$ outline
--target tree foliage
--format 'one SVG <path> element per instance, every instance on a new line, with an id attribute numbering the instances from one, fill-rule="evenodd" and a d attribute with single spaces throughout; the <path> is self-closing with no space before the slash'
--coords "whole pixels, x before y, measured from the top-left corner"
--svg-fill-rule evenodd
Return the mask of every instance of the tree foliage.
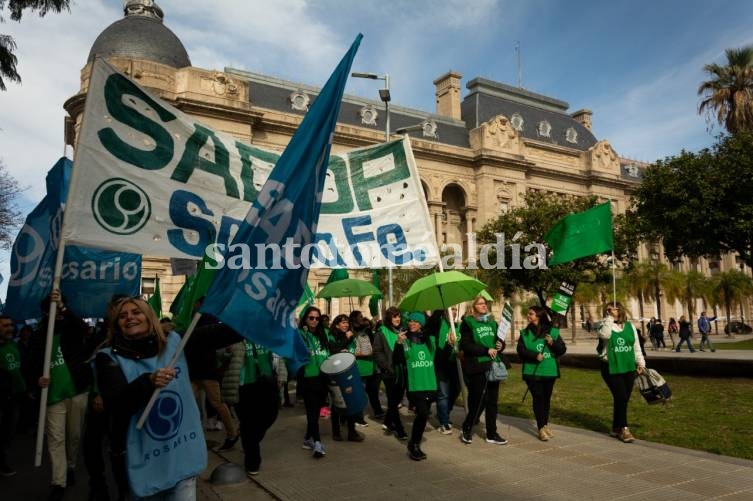
<path id="1" fill-rule="evenodd" d="M 532 191 L 525 194 L 523 205 L 513 209 L 486 224 L 478 234 L 478 244 L 496 243 L 496 234 L 504 234 L 506 242 L 504 261 L 505 269 L 486 269 L 480 270 L 481 277 L 493 292 L 502 291 L 506 296 L 510 296 L 522 290 L 528 291 L 536 295 L 542 305 L 564 280 L 576 285 L 576 295 L 578 284 L 583 283 L 588 290 L 583 292 L 588 296 L 602 297 L 611 287 L 611 277 L 610 266 L 604 256 L 593 256 L 545 269 L 512 268 L 513 258 L 510 246 L 513 242 L 520 245 L 521 264 L 525 256 L 533 254 L 524 250 L 528 244 L 544 243 L 543 237 L 558 220 L 571 213 L 586 211 L 601 202 L 594 196 L 582 197 L 555 196 L 539 192 Z M 629 244 L 624 232 L 628 225 L 626 218 L 615 218 L 615 257 L 625 259 L 636 250 L 635 243 Z M 496 263 L 496 256 L 489 261 Z M 516 238 L 519 232 L 523 232 Z"/>
<path id="2" fill-rule="evenodd" d="M 683 151 L 680 155 L 659 161 L 645 171 L 641 185 L 635 190 L 633 213 L 637 218 L 634 222 L 641 239 L 648 241 L 661 240 L 668 259 L 675 260 L 683 256 L 693 257 L 716 256 L 728 252 L 737 253 L 747 265 L 753 266 L 753 160 L 753 133 L 742 132 L 731 136 L 723 136 L 713 148 L 694 153 Z"/>
<path id="3" fill-rule="evenodd" d="M 0 160 L 0 247 L 7 249 L 12 246 L 15 231 L 22 222 L 22 217 L 15 203 L 16 198 L 21 191 L 21 189 L 16 179 L 11 176 L 7 171 L 4 164 Z"/>
<path id="4" fill-rule="evenodd" d="M 6 5 L 10 15 L 10 19 L 14 21 L 20 21 L 24 11 L 36 12 L 41 18 L 50 12 L 58 13 L 64 10 L 70 10 L 70 0 L 0 0 L 0 22 L 4 22 L 4 18 L 1 14 L 5 11 Z M 15 41 L 10 35 L 0 34 L 0 91 L 6 90 L 5 79 L 11 82 L 21 83 L 21 78 L 17 71 L 17 58 L 14 53 L 17 46 Z"/>
<path id="5" fill-rule="evenodd" d="M 753 132 L 753 46 L 747 46 L 737 49 L 726 49 L 727 65 L 720 65 L 715 63 L 705 65 L 704 69 L 712 78 L 699 86 L 698 92 L 703 98 L 699 105 L 699 113 L 706 113 L 708 121 L 711 122 L 712 116 L 732 134 L 745 130 Z"/>

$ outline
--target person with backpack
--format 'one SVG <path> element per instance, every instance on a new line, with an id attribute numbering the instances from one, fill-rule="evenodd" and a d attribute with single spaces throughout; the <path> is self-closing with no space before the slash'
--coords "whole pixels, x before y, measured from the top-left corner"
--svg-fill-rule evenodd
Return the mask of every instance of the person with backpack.
<path id="1" fill-rule="evenodd" d="M 697 321 L 698 328 L 701 335 L 701 338 L 699 350 L 703 352 L 704 351 L 704 345 L 707 344 L 711 352 L 715 352 L 716 351 L 711 342 L 709 338 L 711 327 L 710 322 L 716 320 L 716 316 L 709 318 L 706 316 L 706 312 L 702 311 Z"/>

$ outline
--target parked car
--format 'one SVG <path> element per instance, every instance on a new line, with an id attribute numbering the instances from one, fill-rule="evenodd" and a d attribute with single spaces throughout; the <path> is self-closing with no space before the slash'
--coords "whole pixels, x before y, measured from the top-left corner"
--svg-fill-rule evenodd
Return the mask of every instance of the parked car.
<path id="1" fill-rule="evenodd" d="M 748 334 L 753 333 L 753 327 L 740 321 L 732 321 L 726 325 L 724 329 L 725 334 L 733 333 L 742 334 Z"/>

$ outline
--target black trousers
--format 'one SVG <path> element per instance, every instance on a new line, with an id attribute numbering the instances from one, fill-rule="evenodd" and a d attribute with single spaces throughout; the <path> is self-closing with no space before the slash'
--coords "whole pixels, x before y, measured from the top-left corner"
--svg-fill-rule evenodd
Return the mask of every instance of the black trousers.
<path id="1" fill-rule="evenodd" d="M 384 420 L 384 424 L 388 427 L 395 430 L 399 434 L 404 434 L 404 428 L 400 416 L 398 407 L 401 402 L 405 392 L 404 382 L 393 377 L 383 378 L 387 395 L 387 411 Z"/>
<path id="2" fill-rule="evenodd" d="M 551 398 L 556 378 L 543 378 L 536 380 L 525 379 L 525 381 L 532 396 L 532 402 L 534 414 L 537 422 L 537 426 L 539 429 L 548 424 L 549 420 Z"/>
<path id="3" fill-rule="evenodd" d="M 479 417 L 482 409 L 485 409 L 486 432 L 488 436 L 497 432 L 497 418 L 498 408 L 499 382 L 488 382 L 485 371 L 477 374 L 466 374 L 468 389 L 468 401 L 469 411 L 463 423 L 463 430 L 467 431 L 472 430 L 473 426 Z"/>
<path id="4" fill-rule="evenodd" d="M 415 416 L 412 427 L 410 438 L 410 443 L 413 444 L 420 445 L 422 440 L 428 418 L 430 403 L 429 398 L 426 397 L 425 392 L 422 392 L 416 395 L 409 392 L 409 397 L 415 406 Z"/>
<path id="5" fill-rule="evenodd" d="M 303 439 L 311 439 L 316 442 L 321 440 L 319 426 L 320 410 L 325 404 L 328 393 L 323 379 L 319 376 L 313 377 L 299 377 L 296 391 L 304 400 L 307 423 L 306 433 Z"/>
<path id="6" fill-rule="evenodd" d="M 254 383 L 240 386 L 239 391 L 239 401 L 236 405 L 236 411 L 240 421 L 241 440 L 245 456 L 245 466 L 248 471 L 258 471 L 261 464 L 261 456 L 260 445 L 267 431 L 277 419 L 279 408 L 279 396 L 276 381 L 272 379 L 263 378 Z"/>
<path id="7" fill-rule="evenodd" d="M 374 414 L 381 414 L 384 412 L 379 398 L 379 388 L 381 380 L 381 374 L 375 374 L 368 376 L 361 377 L 364 383 L 365 390 Z"/>
<path id="8" fill-rule="evenodd" d="M 627 414 L 628 405 L 633 388 L 636 374 L 633 372 L 618 374 L 610 374 L 609 371 L 608 363 L 602 363 L 601 370 L 601 374 L 611 393 L 613 398 L 613 411 L 612 430 L 619 430 L 628 425 Z"/>

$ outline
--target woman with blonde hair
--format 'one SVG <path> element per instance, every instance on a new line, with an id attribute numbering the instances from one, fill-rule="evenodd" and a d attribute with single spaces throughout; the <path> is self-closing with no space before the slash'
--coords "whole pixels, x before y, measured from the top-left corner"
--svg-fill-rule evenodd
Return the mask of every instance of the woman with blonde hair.
<path id="1" fill-rule="evenodd" d="M 196 477 L 207 466 L 207 455 L 200 415 L 190 384 L 185 358 L 181 352 L 174 366 L 168 367 L 176 352 L 181 339 L 177 333 L 164 334 L 152 308 L 140 298 L 126 298 L 117 303 L 108 334 L 109 345 L 98 352 L 95 361 L 99 388 L 106 407 L 111 414 L 111 447 L 114 455 L 124 456 L 129 484 L 136 499 L 143 500 L 169 499 L 179 501 L 194 500 L 196 495 Z M 162 389 L 141 431 L 136 428 L 136 424 L 155 389 Z"/>
<path id="2" fill-rule="evenodd" d="M 628 404 L 637 374 L 641 374 L 645 368 L 645 360 L 640 348 L 639 337 L 634 326 L 628 321 L 625 309 L 619 301 L 605 305 L 604 316 L 599 332 L 599 340 L 598 353 L 602 361 L 601 368 L 601 374 L 613 397 L 613 410 L 612 431 L 610 435 L 615 436 L 623 442 L 629 443 L 635 440 L 628 427 L 627 412 Z"/>

